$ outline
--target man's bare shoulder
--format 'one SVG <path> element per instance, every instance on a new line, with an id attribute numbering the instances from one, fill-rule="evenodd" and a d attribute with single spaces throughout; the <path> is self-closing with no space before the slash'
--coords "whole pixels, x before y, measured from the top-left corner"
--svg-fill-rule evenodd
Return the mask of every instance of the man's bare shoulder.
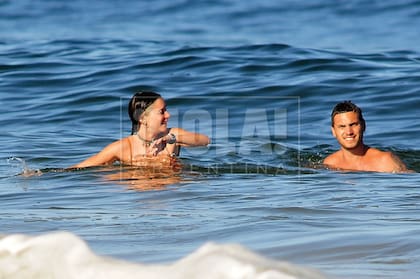
<path id="1" fill-rule="evenodd" d="M 395 155 L 393 155 L 393 153 L 389 151 L 382 151 L 376 148 L 370 147 L 367 151 L 365 155 L 365 157 L 371 161 L 375 161 L 377 163 L 389 163 L 394 161 Z"/>
<path id="2" fill-rule="evenodd" d="M 383 157 L 381 156 L 387 157 L 389 156 L 391 152 L 386 151 L 382 151 L 376 148 L 372 147 L 368 147 L 367 151 L 366 152 L 366 156 L 368 156 Z"/>
<path id="3" fill-rule="evenodd" d="M 369 149 L 367 153 L 367 158 L 370 163 L 375 165 L 379 167 L 378 171 L 389 172 L 408 172 L 407 168 L 403 162 L 401 161 L 399 157 L 392 152 L 388 151 L 382 151 L 378 149 L 374 148 L 369 148 Z"/>
<path id="4" fill-rule="evenodd" d="M 324 159 L 323 164 L 329 166 L 334 166 L 339 162 L 339 158 L 341 151 L 341 150 L 335 152 L 334 153 L 329 155 Z"/>

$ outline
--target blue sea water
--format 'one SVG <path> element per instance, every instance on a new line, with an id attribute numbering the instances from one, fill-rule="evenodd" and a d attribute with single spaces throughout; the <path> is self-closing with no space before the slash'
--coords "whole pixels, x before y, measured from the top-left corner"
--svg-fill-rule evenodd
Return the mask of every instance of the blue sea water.
<path id="1" fill-rule="evenodd" d="M 413 1 L 211 1 L 76 1 L 40 0 L 0 1 L 0 103 L 1 107 L 0 194 L 0 235 L 42 235 L 57 231 L 67 231 L 83 239 L 96 254 L 139 263 L 170 263 L 185 257 L 206 243 L 236 243 L 268 258 L 310 267 L 336 278 L 419 278 L 420 190 L 419 134 L 420 80 L 420 1 Z M 212 140 L 210 147 L 181 151 L 184 172 L 178 177 L 145 179 L 137 171 L 118 167 L 71 171 L 64 169 L 97 152 L 113 141 L 130 134 L 130 123 L 126 110 L 127 102 L 137 90 L 155 90 L 164 96 L 171 114 L 170 124 L 209 134 Z M 339 147 L 331 134 L 329 117 L 332 107 L 341 100 L 351 100 L 362 107 L 367 124 L 365 142 L 380 149 L 394 151 L 415 173 L 401 174 L 334 172 L 319 167 L 323 158 Z"/>

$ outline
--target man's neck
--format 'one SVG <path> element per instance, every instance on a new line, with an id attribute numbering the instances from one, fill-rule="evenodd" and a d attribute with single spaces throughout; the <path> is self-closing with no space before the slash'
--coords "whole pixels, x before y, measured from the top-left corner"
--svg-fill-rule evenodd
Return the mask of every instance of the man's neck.
<path id="1" fill-rule="evenodd" d="M 368 146 L 362 143 L 356 147 L 352 149 L 348 149 L 342 148 L 342 151 L 345 158 L 350 158 L 348 159 L 355 158 L 359 158 L 364 156 L 369 148 Z"/>

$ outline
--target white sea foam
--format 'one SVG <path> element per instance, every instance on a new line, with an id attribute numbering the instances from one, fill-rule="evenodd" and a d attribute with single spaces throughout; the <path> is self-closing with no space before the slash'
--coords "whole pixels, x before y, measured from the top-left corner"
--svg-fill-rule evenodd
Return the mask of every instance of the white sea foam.
<path id="1" fill-rule="evenodd" d="M 191 254 L 172 264 L 139 264 L 96 255 L 90 249 L 86 243 L 75 235 L 67 232 L 56 232 L 37 236 L 30 236 L 17 234 L 0 237 L 0 278 L 16 279 L 37 278 L 59 278 L 68 279 L 73 278 L 82 279 L 93 278 L 97 279 L 106 278 L 156 278 L 192 279 L 196 278 L 205 279 L 223 278 L 232 279 L 240 278 L 277 279 L 308 278 L 328 278 L 319 271 L 284 262 L 275 261 L 258 255 L 239 245 L 221 245 L 213 243 L 207 243 Z"/>

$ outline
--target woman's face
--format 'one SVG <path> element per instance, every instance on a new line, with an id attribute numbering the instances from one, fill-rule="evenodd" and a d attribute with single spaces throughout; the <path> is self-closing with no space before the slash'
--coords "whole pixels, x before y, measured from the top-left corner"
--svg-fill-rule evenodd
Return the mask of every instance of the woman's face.
<path id="1" fill-rule="evenodd" d="M 155 101 L 154 101 L 146 111 L 143 121 L 147 126 L 148 131 L 152 132 L 154 134 L 163 133 L 161 132 L 166 132 L 167 128 L 167 123 L 170 117 L 169 113 L 166 109 L 166 105 L 165 101 L 161 98 L 159 98 Z"/>

